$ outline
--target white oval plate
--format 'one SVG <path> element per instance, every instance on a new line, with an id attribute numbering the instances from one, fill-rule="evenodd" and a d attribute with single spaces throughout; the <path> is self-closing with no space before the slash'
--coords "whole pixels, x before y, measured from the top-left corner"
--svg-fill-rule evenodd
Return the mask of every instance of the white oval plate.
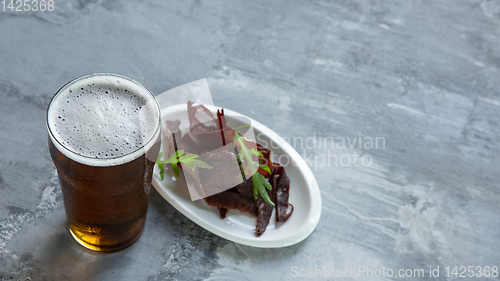
<path id="1" fill-rule="evenodd" d="M 290 190 L 289 201 L 294 207 L 294 212 L 286 222 L 276 224 L 274 210 L 269 224 L 264 234 L 259 237 L 255 236 L 256 217 L 234 210 L 228 210 L 226 219 L 221 219 L 217 208 L 208 205 L 202 200 L 191 201 L 190 195 L 182 173 L 177 180 L 171 172 L 166 171 L 164 180 L 160 179 L 158 166 L 155 165 L 153 180 L 153 185 L 160 194 L 173 206 L 184 215 L 203 228 L 219 236 L 231 241 L 245 245 L 263 248 L 276 248 L 289 246 L 297 243 L 308 237 L 317 226 L 321 213 L 321 197 L 317 182 L 311 170 L 299 154 L 280 136 L 264 125 L 248 117 L 228 109 L 224 109 L 226 116 L 240 116 L 250 120 L 259 144 L 265 145 L 264 141 L 271 145 L 264 146 L 271 150 L 274 159 L 292 159 L 295 164 L 290 164 L 285 167 L 286 172 L 290 180 Z M 180 120 L 181 124 L 188 121 L 185 104 L 168 107 L 162 110 L 162 120 Z M 214 114 L 218 108 L 207 106 Z"/>

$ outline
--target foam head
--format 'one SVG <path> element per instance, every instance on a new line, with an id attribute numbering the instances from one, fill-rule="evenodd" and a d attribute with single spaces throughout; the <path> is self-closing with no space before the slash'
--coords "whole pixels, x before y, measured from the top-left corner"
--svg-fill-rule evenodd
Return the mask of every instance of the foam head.
<path id="1" fill-rule="evenodd" d="M 53 143 L 58 146 L 59 150 L 67 156 L 75 161 L 90 165 L 106 166 L 118 164 L 132 160 L 141 155 L 148 144 L 159 132 L 159 107 L 153 95 L 145 87 L 134 81 L 125 77 L 107 74 L 97 74 L 79 78 L 69 83 L 59 90 L 50 103 L 47 115 L 47 123 Z M 142 153 L 135 155 L 138 150 L 142 150 Z"/>

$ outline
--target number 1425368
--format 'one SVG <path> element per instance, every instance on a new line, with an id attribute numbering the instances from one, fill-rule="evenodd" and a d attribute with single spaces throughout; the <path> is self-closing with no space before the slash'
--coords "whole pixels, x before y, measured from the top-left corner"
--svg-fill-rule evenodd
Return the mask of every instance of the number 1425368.
<path id="1" fill-rule="evenodd" d="M 1 4 L 0 8 L 4 11 L 20 12 L 39 11 L 45 12 L 43 11 L 54 11 L 55 7 L 55 4 L 53 0 L 9 0 L 2 0 L 0 3 Z"/>

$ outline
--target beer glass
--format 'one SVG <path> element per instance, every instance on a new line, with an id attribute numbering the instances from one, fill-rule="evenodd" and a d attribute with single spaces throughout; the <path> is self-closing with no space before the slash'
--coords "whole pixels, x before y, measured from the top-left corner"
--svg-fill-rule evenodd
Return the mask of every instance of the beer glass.
<path id="1" fill-rule="evenodd" d="M 139 83 L 129 78 L 114 74 L 93 74 L 78 78 L 64 85 L 53 97 L 48 107 L 46 116 L 49 139 L 50 154 L 58 172 L 70 233 L 78 243 L 91 250 L 99 252 L 117 251 L 132 245 L 140 236 L 144 228 L 150 192 L 153 169 L 160 148 L 160 109 L 155 97 L 149 90 Z"/>

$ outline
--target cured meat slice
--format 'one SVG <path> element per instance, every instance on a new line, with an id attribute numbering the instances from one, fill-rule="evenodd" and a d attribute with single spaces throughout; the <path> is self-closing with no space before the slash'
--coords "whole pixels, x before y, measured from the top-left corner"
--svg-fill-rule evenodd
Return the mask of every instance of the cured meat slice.
<path id="1" fill-rule="evenodd" d="M 272 206 L 268 204 L 263 200 L 261 196 L 259 196 L 257 200 L 258 214 L 257 218 L 256 231 L 256 236 L 258 237 L 262 235 L 266 229 L 270 221 L 271 216 L 273 211 L 273 206 Z M 270 190 L 266 189 L 267 192 L 272 201 L 276 204 L 275 201 L 275 189 Z"/>
<path id="2" fill-rule="evenodd" d="M 254 185 L 253 187 L 253 182 L 252 178 L 250 178 L 243 181 L 243 182 L 236 186 L 236 190 L 243 196 L 251 200 L 255 200 L 254 198 L 253 191 Z"/>
<path id="3" fill-rule="evenodd" d="M 258 216 L 258 209 L 254 201 L 252 201 L 244 197 L 240 194 L 233 192 L 229 191 L 225 191 L 205 198 L 204 199 L 208 205 L 228 209 L 234 209 L 238 210 L 242 212 L 247 212 L 254 216 Z"/>
<path id="4" fill-rule="evenodd" d="M 270 156 L 271 158 L 271 154 L 270 150 L 257 143 L 256 142 L 257 150 L 264 156 L 258 156 L 258 159 L 259 163 L 266 165 L 269 169 L 272 172 L 275 167 L 279 166 L 279 163 L 275 163 L 271 161 Z M 270 176 L 269 172 L 259 167 L 258 172 L 266 178 Z"/>
<path id="5" fill-rule="evenodd" d="M 275 204 L 276 212 L 276 222 L 284 222 L 290 217 L 293 212 L 293 206 L 288 202 L 289 198 L 289 194 L 290 182 L 288 177 L 283 166 L 280 166 L 273 170 L 271 177 L 271 183 L 272 187 L 275 192 L 276 200 Z M 291 210 L 288 214 L 287 212 L 290 204 Z"/>
<path id="6" fill-rule="evenodd" d="M 226 217 L 226 215 L 228 210 L 225 208 L 221 207 L 217 207 L 217 208 L 219 211 L 221 219 L 227 218 Z"/>
<path id="7" fill-rule="evenodd" d="M 188 113 L 188 117 L 190 125 L 190 131 L 192 132 L 198 129 L 202 129 L 203 130 L 209 127 L 210 126 L 207 126 L 198 119 L 196 115 L 198 112 L 198 110 L 200 110 L 206 114 L 210 119 L 211 120 L 215 120 L 215 118 L 211 112 L 211 111 L 207 109 L 204 105 L 200 104 L 200 105 L 193 106 L 194 102 L 188 100 L 187 105 Z"/>

